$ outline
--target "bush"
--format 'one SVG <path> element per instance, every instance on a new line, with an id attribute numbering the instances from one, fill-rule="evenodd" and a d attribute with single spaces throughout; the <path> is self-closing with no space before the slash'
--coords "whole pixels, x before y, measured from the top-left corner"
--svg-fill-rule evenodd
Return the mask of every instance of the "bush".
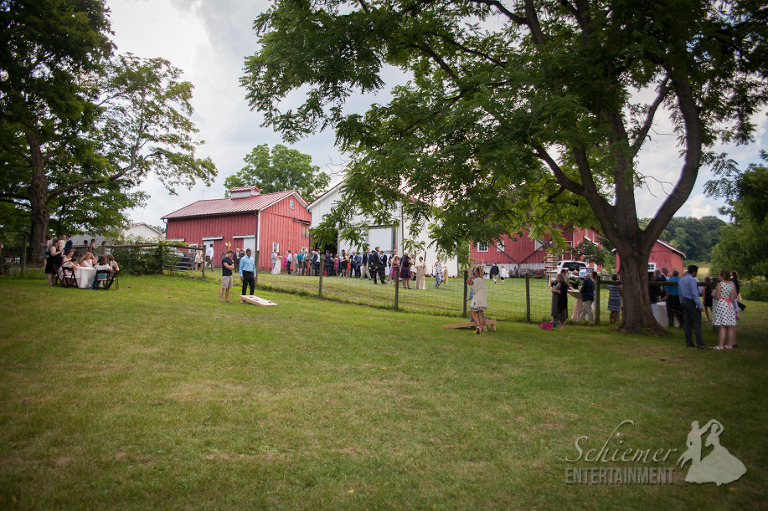
<path id="1" fill-rule="evenodd" d="M 113 249 L 112 253 L 119 265 L 122 272 L 127 272 L 134 275 L 159 274 L 163 273 L 163 265 L 165 258 L 165 253 L 170 249 L 162 244 L 152 247 L 137 247 Z"/>
<path id="2" fill-rule="evenodd" d="M 759 280 L 754 279 L 741 285 L 741 291 L 742 297 L 746 300 L 750 300 L 768 302 L 768 280 L 763 279 Z"/>

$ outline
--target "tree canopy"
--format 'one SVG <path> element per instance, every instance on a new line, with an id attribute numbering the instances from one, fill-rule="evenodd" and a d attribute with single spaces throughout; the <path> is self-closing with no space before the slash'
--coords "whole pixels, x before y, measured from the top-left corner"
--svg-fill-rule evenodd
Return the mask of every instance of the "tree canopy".
<path id="1" fill-rule="evenodd" d="M 746 171 L 742 172 L 733 164 L 721 167 L 718 178 L 707 183 L 707 190 L 710 195 L 727 198 L 728 206 L 722 211 L 731 215 L 733 223 L 722 227 L 720 242 L 713 248 L 711 261 L 713 269 L 738 270 L 742 278 L 763 277 L 768 279 L 768 210 L 768 167 L 764 164 L 750 164 Z M 768 154 L 764 150 L 761 155 L 763 162 L 768 162 Z"/>
<path id="2" fill-rule="evenodd" d="M 295 189 L 308 203 L 312 201 L 329 185 L 330 177 L 320 170 L 318 166 L 312 165 L 311 156 L 279 144 L 274 146 L 270 152 L 267 144 L 256 146 L 244 159 L 246 165 L 237 173 L 226 178 L 224 183 L 227 188 L 246 186 L 257 186 L 264 193 L 269 193 Z"/>
<path id="3" fill-rule="evenodd" d="M 197 130 L 190 120 L 192 84 L 180 80 L 181 72 L 163 59 L 140 59 L 130 55 L 112 56 L 108 19 L 103 0 L 42 0 L 37 2 L 1 1 L 0 99 L 4 114 L 0 123 L 0 184 L 0 200 L 11 203 L 14 210 L 26 211 L 30 219 L 32 244 L 36 257 L 40 257 L 52 210 L 59 212 L 60 228 L 123 221 L 123 209 L 140 204 L 145 196 L 132 190 L 150 173 L 154 173 L 173 194 L 176 186 L 190 186 L 199 179 L 209 184 L 217 173 L 212 161 L 195 157 L 195 150 L 203 142 L 196 139 Z M 64 211 L 73 222 L 65 224 Z"/>
<path id="4" fill-rule="evenodd" d="M 241 79 L 252 107 L 264 113 L 265 121 L 291 140 L 322 128 L 334 128 L 341 147 L 353 154 L 344 195 L 366 213 L 392 205 L 404 195 L 418 199 L 409 203 L 407 214 L 416 221 L 432 217 L 437 243 L 450 250 L 470 239 L 488 239 L 527 227 L 534 235 L 566 221 L 593 222 L 617 249 L 622 259 L 622 280 L 629 296 L 623 326 L 632 331 L 658 327 L 651 314 L 644 274 L 651 248 L 676 211 L 686 202 L 712 145 L 718 140 L 748 142 L 754 128 L 749 118 L 767 99 L 768 37 L 766 6 L 753 0 L 709 1 L 696 0 L 631 2 L 623 0 L 445 0 L 307 1 L 279 0 L 255 21 L 261 49 L 246 60 L 246 75 Z M 677 182 L 646 227 L 639 227 L 635 191 L 645 178 L 636 157 L 661 114 L 673 122 L 682 154 Z M 405 71 L 412 80 L 394 89 L 388 105 L 373 104 L 364 115 L 344 110 L 350 95 L 379 91 L 391 65 Z M 296 91 L 303 95 L 304 103 L 292 109 Z"/>

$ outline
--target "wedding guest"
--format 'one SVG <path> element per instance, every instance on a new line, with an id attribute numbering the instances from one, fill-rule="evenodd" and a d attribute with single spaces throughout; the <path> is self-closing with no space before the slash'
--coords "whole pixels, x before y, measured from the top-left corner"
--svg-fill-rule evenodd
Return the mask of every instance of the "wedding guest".
<path id="1" fill-rule="evenodd" d="M 418 261 L 415 265 L 416 273 L 416 289 L 426 290 L 425 284 L 426 268 L 426 264 L 423 257 L 419 255 Z"/>
<path id="2" fill-rule="evenodd" d="M 81 259 L 79 264 L 80 266 L 89 267 L 93 267 L 94 263 L 97 263 L 97 260 L 95 256 L 90 252 L 86 252 L 84 256 Z"/>
<path id="3" fill-rule="evenodd" d="M 120 271 L 119 266 L 114 257 L 111 253 L 107 254 L 106 258 L 107 262 L 110 266 L 113 272 L 118 272 Z"/>
<path id="4" fill-rule="evenodd" d="M 718 282 L 713 293 L 713 306 L 712 325 L 718 327 L 719 331 L 719 344 L 712 349 L 718 350 L 731 349 L 735 346 L 737 313 L 736 298 L 738 294 L 736 286 L 731 280 L 731 276 L 727 271 L 723 270 L 718 274 Z M 727 336 L 727 346 L 724 345 Z"/>
<path id="5" fill-rule="evenodd" d="M 556 325 L 559 324 L 559 328 L 563 329 L 568 316 L 567 299 L 567 292 L 570 287 L 566 279 L 565 274 L 559 273 L 556 277 L 556 285 L 551 288 L 552 294 L 551 314 Z"/>
<path id="6" fill-rule="evenodd" d="M 611 278 L 612 282 L 608 287 L 609 293 L 608 305 L 607 307 L 610 313 L 610 324 L 617 324 L 619 319 L 619 315 L 621 307 L 621 286 L 616 284 L 618 281 L 618 277 L 615 273 Z"/>
<path id="7" fill-rule="evenodd" d="M 62 253 L 58 247 L 58 238 L 53 237 L 48 248 L 48 256 L 46 260 L 45 272 L 48 276 L 49 285 L 54 286 L 54 278 L 58 271 L 58 269 L 61 265 L 63 261 Z"/>

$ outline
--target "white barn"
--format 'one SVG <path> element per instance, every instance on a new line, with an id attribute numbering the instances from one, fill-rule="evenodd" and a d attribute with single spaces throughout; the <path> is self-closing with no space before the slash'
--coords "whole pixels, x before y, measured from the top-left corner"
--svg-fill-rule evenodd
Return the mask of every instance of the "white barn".
<path id="1" fill-rule="evenodd" d="M 378 245 L 389 257 L 394 249 L 400 255 L 404 254 L 403 242 L 407 237 L 409 226 L 407 219 L 403 218 L 401 208 L 397 206 L 396 211 L 391 213 L 390 217 L 399 219 L 399 225 L 373 225 L 373 219 L 367 219 L 361 215 L 353 215 L 353 223 L 364 223 L 370 226 L 365 237 L 367 245 L 372 249 Z M 341 181 L 310 204 L 308 208 L 312 215 L 311 228 L 317 227 L 340 200 L 341 190 L 344 181 Z M 437 259 L 437 250 L 431 243 L 426 226 L 421 228 L 418 238 L 409 241 L 421 244 L 425 247 L 422 251 L 415 253 L 409 252 L 409 256 L 417 260 L 419 256 L 423 257 L 427 266 L 427 274 L 431 274 L 433 266 Z M 458 262 L 456 257 L 451 257 L 442 263 L 447 265 L 449 276 L 454 277 L 458 275 Z M 337 249 L 339 253 L 343 250 L 348 252 L 362 250 L 363 247 L 352 246 L 347 240 L 337 240 Z"/>
<path id="2" fill-rule="evenodd" d="M 134 223 L 121 233 L 121 237 L 126 238 L 139 238 L 145 240 L 157 240 L 163 239 L 163 233 L 146 223 Z"/>

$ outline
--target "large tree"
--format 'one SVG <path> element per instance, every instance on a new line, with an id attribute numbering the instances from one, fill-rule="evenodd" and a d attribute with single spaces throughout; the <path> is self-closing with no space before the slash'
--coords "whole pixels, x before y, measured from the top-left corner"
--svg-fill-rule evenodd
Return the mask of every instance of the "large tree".
<path id="1" fill-rule="evenodd" d="M 258 186 L 263 193 L 269 193 L 295 189 L 303 198 L 309 202 L 313 201 L 327 186 L 330 181 L 330 177 L 320 170 L 318 166 L 312 165 L 311 156 L 279 144 L 274 146 L 271 153 L 267 144 L 256 146 L 244 159 L 246 165 L 236 174 L 229 176 L 225 179 L 225 187 L 230 188 L 244 186 Z"/>
<path id="2" fill-rule="evenodd" d="M 198 179 L 209 184 L 216 172 L 211 160 L 195 158 L 195 150 L 201 142 L 195 139 L 196 128 L 190 120 L 192 84 L 180 80 L 180 71 L 163 59 L 144 60 L 128 55 L 110 58 L 112 50 L 106 9 L 103 0 L 41 0 L 37 2 L 2 0 L 0 4 L 1 47 L 0 52 L 0 103 L 4 112 L 0 124 L 0 181 L 3 185 L 0 198 L 29 211 L 33 257 L 39 260 L 53 205 L 59 208 L 66 197 L 102 195 L 107 201 L 106 206 L 117 210 L 135 203 L 137 196 L 132 191 L 152 170 L 173 194 L 176 185 L 190 186 Z"/>
<path id="3" fill-rule="evenodd" d="M 630 331 L 659 328 L 652 316 L 647 292 L 646 265 L 653 244 L 676 211 L 687 201 L 709 148 L 719 140 L 747 142 L 754 130 L 749 118 L 766 100 L 767 37 L 765 5 L 755 0 L 718 1 L 532 0 L 357 0 L 279 0 L 255 21 L 261 49 L 247 60 L 243 84 L 252 107 L 264 113 L 266 122 L 291 140 L 324 127 L 334 128 L 342 148 L 354 154 L 344 193 L 364 210 L 394 203 L 403 194 L 420 200 L 409 202 L 408 213 L 417 220 L 430 216 L 435 220 L 434 233 L 443 246 L 526 227 L 535 232 L 570 212 L 587 210 L 621 256 L 626 305 L 623 327 Z M 663 111 L 675 126 L 682 156 L 675 186 L 645 228 L 639 227 L 635 192 L 645 179 L 636 158 Z M 348 97 L 357 92 L 370 93 L 381 89 L 392 66 L 407 72 L 412 80 L 394 89 L 388 105 L 373 104 L 363 116 L 344 110 Z M 306 100 L 296 108 L 287 108 L 299 91 Z"/>

